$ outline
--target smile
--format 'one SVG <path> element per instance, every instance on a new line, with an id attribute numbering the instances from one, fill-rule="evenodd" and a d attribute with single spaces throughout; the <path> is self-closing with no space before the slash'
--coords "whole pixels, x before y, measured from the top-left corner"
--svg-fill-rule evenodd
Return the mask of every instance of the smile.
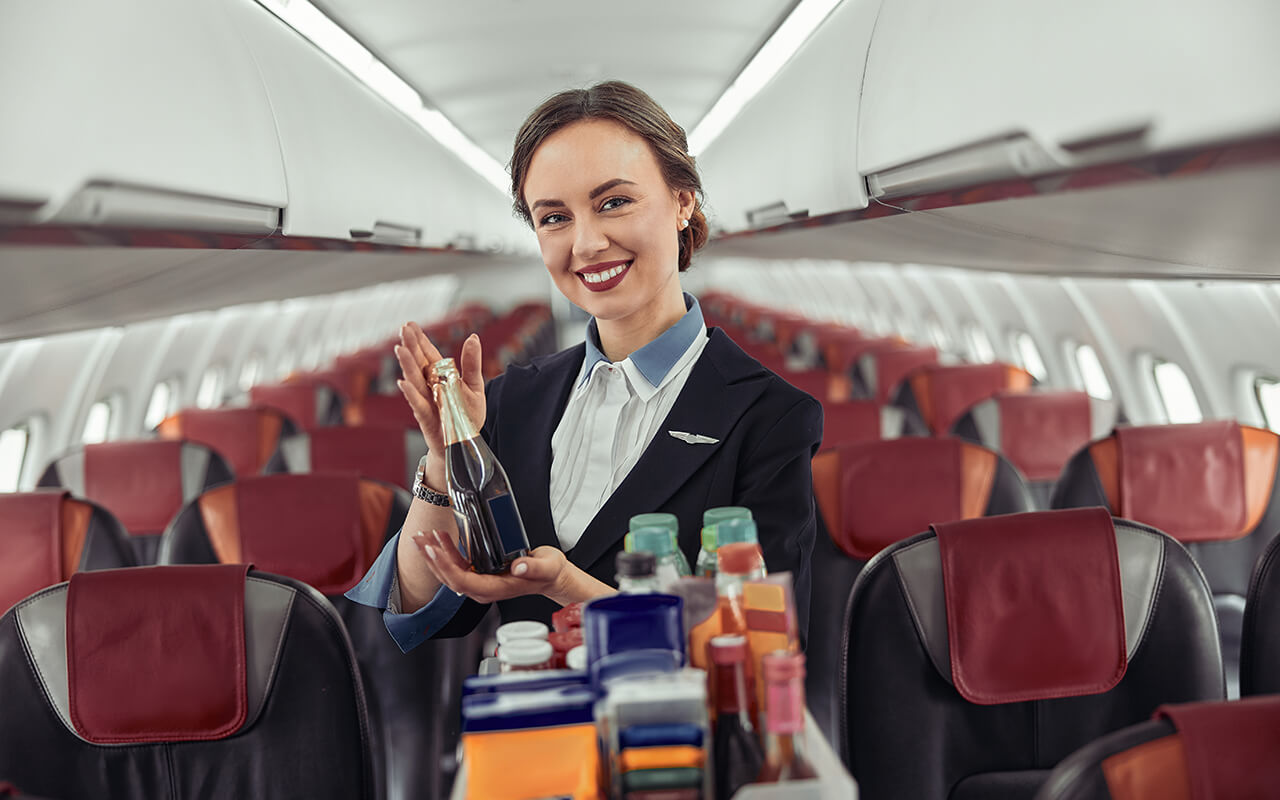
<path id="1" fill-rule="evenodd" d="M 598 292 L 610 289 L 620 283 L 632 265 L 632 260 L 608 265 L 600 265 L 604 269 L 596 269 L 592 271 L 584 271 L 575 273 L 588 289 Z"/>

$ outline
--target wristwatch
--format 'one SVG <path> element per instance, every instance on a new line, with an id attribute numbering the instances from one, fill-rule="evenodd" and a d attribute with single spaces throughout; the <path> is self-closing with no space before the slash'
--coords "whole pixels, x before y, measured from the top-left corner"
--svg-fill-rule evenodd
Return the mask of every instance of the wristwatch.
<path id="1" fill-rule="evenodd" d="M 424 455 L 420 460 L 416 471 L 412 491 L 414 496 L 430 504 L 443 507 L 451 507 L 451 502 L 448 494 L 437 492 L 425 485 L 425 473 L 428 456 Z"/>

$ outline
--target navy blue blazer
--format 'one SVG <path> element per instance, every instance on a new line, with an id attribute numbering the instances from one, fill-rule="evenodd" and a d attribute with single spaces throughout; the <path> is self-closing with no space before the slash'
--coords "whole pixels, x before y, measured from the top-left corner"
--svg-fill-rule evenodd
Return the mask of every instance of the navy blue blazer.
<path id="1" fill-rule="evenodd" d="M 632 470 L 602 507 L 567 556 L 571 562 L 603 582 L 615 585 L 614 564 L 632 515 L 656 511 L 672 513 L 679 519 L 681 549 L 692 564 L 699 550 L 702 512 L 709 507 L 743 505 L 753 512 L 768 571 L 793 573 L 801 631 L 807 631 L 810 593 L 810 561 L 817 529 L 810 462 L 822 439 L 822 407 L 817 400 L 783 380 L 745 353 L 721 330 L 712 328 L 706 345 L 663 424 Z M 484 437 L 506 470 L 532 547 L 558 544 L 549 499 L 552 435 L 563 413 L 585 355 L 583 344 L 508 370 L 488 384 Z M 560 605 L 540 596 L 526 596 L 499 602 L 502 620 L 533 619 L 547 622 Z M 472 631 L 489 607 L 467 598 L 453 618 L 436 633 L 437 637 L 461 636 Z M 701 434 L 720 440 L 717 444 L 689 444 L 666 434 L 670 430 Z"/>

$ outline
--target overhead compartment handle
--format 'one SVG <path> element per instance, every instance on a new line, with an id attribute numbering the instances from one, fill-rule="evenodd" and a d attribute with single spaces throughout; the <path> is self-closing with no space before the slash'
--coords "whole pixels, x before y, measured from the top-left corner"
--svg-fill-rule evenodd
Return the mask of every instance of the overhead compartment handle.
<path id="1" fill-rule="evenodd" d="M 396 244 L 410 246 L 419 246 L 422 238 L 422 227 L 394 223 L 378 220 L 366 228 L 351 228 L 349 231 L 351 238 L 391 244 Z"/>

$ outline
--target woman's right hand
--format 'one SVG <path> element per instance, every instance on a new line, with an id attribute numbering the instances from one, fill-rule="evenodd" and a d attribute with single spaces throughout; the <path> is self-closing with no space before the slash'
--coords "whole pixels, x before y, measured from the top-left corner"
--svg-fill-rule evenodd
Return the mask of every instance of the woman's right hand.
<path id="1" fill-rule="evenodd" d="M 430 375 L 430 367 L 443 357 L 416 322 L 407 322 L 400 330 L 400 344 L 395 347 L 395 353 L 404 377 L 396 383 L 410 406 L 426 442 L 431 461 L 443 468 L 444 444 L 440 413 Z M 479 337 L 474 333 L 464 341 L 458 361 L 461 380 L 461 393 L 467 412 L 477 429 L 482 427 L 486 417 L 486 401 L 481 367 L 482 355 Z M 437 482 L 433 488 L 444 490 Z"/>

